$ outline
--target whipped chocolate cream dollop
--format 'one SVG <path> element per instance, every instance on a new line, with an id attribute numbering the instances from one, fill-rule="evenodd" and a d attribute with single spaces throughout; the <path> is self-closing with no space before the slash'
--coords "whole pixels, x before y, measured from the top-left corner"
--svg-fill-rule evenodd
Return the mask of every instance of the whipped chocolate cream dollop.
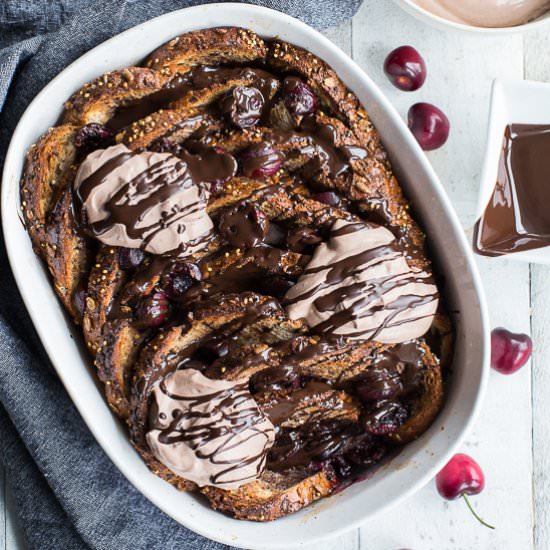
<path id="1" fill-rule="evenodd" d="M 505 27 L 521 25 L 535 19 L 550 9 L 550 0 L 415 0 L 418 5 L 434 14 L 449 20 L 465 24 L 481 27 Z"/>
<path id="2" fill-rule="evenodd" d="M 296 285 L 289 290 L 285 297 L 286 310 L 291 319 L 303 318 L 318 332 L 361 340 L 373 340 L 383 343 L 399 343 L 422 336 L 428 331 L 438 306 L 438 291 L 429 273 L 411 267 L 392 233 L 384 227 L 368 223 L 356 223 L 340 220 L 333 224 L 329 241 L 319 245 Z"/>
<path id="3" fill-rule="evenodd" d="M 150 430 L 146 436 L 148 444 L 156 458 L 175 473 L 202 486 L 208 485 L 229 489 L 234 489 L 259 477 L 265 467 L 267 452 L 274 445 L 275 433 L 274 426 L 262 412 L 249 392 L 247 381 L 241 382 L 209 379 L 195 369 L 183 369 L 168 375 L 153 391 L 154 403 L 150 410 Z"/>
<path id="4" fill-rule="evenodd" d="M 154 254 L 173 254 L 185 256 L 203 248 L 212 236 L 213 223 L 206 211 L 209 192 L 205 182 L 232 168 L 199 161 L 190 154 L 187 159 L 168 154 L 145 151 L 138 153 L 130 151 L 125 145 L 119 144 L 106 149 L 94 151 L 85 158 L 77 173 L 74 185 L 76 214 L 80 222 L 95 238 L 108 245 L 143 249 Z"/>

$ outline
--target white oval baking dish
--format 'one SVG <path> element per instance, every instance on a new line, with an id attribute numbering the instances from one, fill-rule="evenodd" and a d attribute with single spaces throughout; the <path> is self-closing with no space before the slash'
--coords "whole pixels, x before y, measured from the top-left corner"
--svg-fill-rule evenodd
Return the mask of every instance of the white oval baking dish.
<path id="1" fill-rule="evenodd" d="M 2 187 L 2 221 L 10 262 L 21 293 L 40 337 L 70 396 L 99 443 L 128 480 L 156 505 L 183 525 L 203 535 L 230 545 L 248 548 L 282 548 L 309 543 L 344 532 L 405 499 L 431 479 L 450 457 L 467 432 L 480 405 L 488 374 L 488 323 L 482 288 L 470 249 L 454 211 L 433 169 L 396 111 L 374 83 L 352 60 L 321 34 L 293 18 L 272 10 L 248 5 L 224 3 L 194 7 L 170 13 L 133 28 L 105 42 L 78 59 L 48 84 L 27 109 L 14 133 L 5 163 Z M 255 523 L 235 520 L 211 510 L 203 500 L 193 495 L 180 493 L 150 472 L 130 444 L 124 427 L 112 414 L 105 403 L 77 330 L 69 322 L 54 294 L 45 269 L 32 250 L 29 238 L 18 218 L 19 181 L 27 148 L 58 118 L 64 99 L 86 82 L 107 71 L 133 64 L 162 43 L 183 32 L 207 27 L 232 25 L 247 27 L 266 37 L 278 37 L 308 49 L 329 63 L 366 106 L 386 145 L 397 173 L 428 235 L 439 270 L 444 275 L 446 296 L 456 324 L 457 336 L 453 374 L 445 407 L 432 427 L 419 439 L 408 446 L 388 465 L 382 468 L 369 480 L 359 483 L 298 513 L 270 523 Z"/>

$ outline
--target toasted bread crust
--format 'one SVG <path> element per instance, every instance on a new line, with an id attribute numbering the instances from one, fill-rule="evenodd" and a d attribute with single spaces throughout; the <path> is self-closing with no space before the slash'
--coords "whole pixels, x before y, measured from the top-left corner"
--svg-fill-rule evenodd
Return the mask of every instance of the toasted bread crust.
<path id="1" fill-rule="evenodd" d="M 190 32 L 175 38 L 153 51 L 144 61 L 144 66 L 157 70 L 166 75 L 182 74 L 190 70 L 193 66 L 202 65 L 214 65 L 230 61 L 242 63 L 251 62 L 264 57 L 267 52 L 267 48 L 263 40 L 253 32 L 245 29 L 232 27 L 234 28 L 213 28 Z"/>
<path id="2" fill-rule="evenodd" d="M 157 71 L 141 67 L 129 67 L 124 69 L 106 73 L 100 77 L 86 84 L 69 98 L 64 104 L 65 110 L 63 120 L 66 124 L 81 125 L 92 123 L 106 124 L 115 112 L 117 108 L 125 105 L 133 101 L 141 99 L 159 90 L 168 82 L 167 78 Z"/>
<path id="3" fill-rule="evenodd" d="M 57 198 L 66 184 L 76 157 L 76 151 L 74 143 L 77 127 L 72 125 L 66 124 L 49 129 L 28 151 L 20 187 L 22 209 L 27 229 L 31 238 L 35 251 L 44 258 L 45 254 L 46 239 L 45 228 L 47 218 Z"/>
<path id="4" fill-rule="evenodd" d="M 254 482 L 244 485 L 234 491 L 226 491 L 213 487 L 204 487 L 200 490 L 209 500 L 214 509 L 227 513 L 238 519 L 244 519 L 254 521 L 271 521 L 297 511 L 331 493 L 337 485 L 337 479 L 333 472 L 321 471 L 298 481 L 280 490 L 272 489 L 277 484 L 272 478 L 273 474 L 269 472 Z"/>

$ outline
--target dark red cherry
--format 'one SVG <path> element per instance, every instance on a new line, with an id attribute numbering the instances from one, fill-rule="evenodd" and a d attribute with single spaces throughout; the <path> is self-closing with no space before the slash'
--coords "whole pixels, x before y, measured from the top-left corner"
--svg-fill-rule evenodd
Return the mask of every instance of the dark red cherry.
<path id="1" fill-rule="evenodd" d="M 120 264 L 121 269 L 128 271 L 135 269 L 141 264 L 144 258 L 145 254 L 141 249 L 135 248 L 120 248 L 118 252 L 119 266 Z"/>
<path id="2" fill-rule="evenodd" d="M 115 135 L 113 131 L 105 125 L 97 123 L 89 123 L 79 129 L 75 137 L 75 146 L 79 149 L 82 154 L 86 155 L 95 150 L 108 147 L 113 144 Z"/>
<path id="3" fill-rule="evenodd" d="M 502 374 L 508 375 L 515 372 L 525 365 L 531 356 L 533 347 L 531 338 L 527 334 L 510 332 L 506 329 L 500 327 L 493 330 L 491 334 L 491 367 Z"/>
<path id="4" fill-rule="evenodd" d="M 170 306 L 165 292 L 155 291 L 141 300 L 136 312 L 136 320 L 138 325 L 142 328 L 156 327 L 165 322 L 168 317 L 170 310 Z"/>
<path id="5" fill-rule="evenodd" d="M 472 458 L 465 454 L 460 453 L 453 456 L 443 469 L 436 476 L 436 487 L 440 495 L 447 500 L 452 500 L 462 497 L 466 502 L 470 510 L 476 518 L 484 525 L 493 529 L 493 527 L 482 520 L 473 509 L 466 495 L 475 495 L 480 493 L 484 489 L 485 483 L 484 475 L 482 470 L 478 463 Z"/>
<path id="6" fill-rule="evenodd" d="M 303 116 L 311 114 L 315 112 L 317 102 L 315 94 L 307 84 L 298 77 L 291 76 L 284 79 L 282 95 L 285 106 L 291 115 L 298 116 Z"/>
<path id="7" fill-rule="evenodd" d="M 406 45 L 397 48 L 388 54 L 384 63 L 384 72 L 391 82 L 398 88 L 404 91 L 413 91 L 419 89 L 425 81 L 427 73 L 425 62 L 417 50 L 411 46 Z"/>
<path id="8" fill-rule="evenodd" d="M 220 101 L 220 108 L 225 117 L 238 128 L 244 129 L 256 125 L 260 120 L 265 102 L 262 93 L 258 89 L 253 87 L 237 86 Z"/>
<path id="9" fill-rule="evenodd" d="M 385 453 L 385 446 L 377 439 L 368 434 L 363 434 L 354 446 L 345 453 L 346 458 L 354 464 L 364 467 L 371 466 L 380 460 Z"/>
<path id="10" fill-rule="evenodd" d="M 219 230 L 223 238 L 228 241 L 231 245 L 240 248 L 251 248 L 261 243 L 268 233 L 270 224 L 269 220 L 262 210 L 253 204 L 246 201 L 233 206 L 223 212 L 219 219 Z"/>
<path id="11" fill-rule="evenodd" d="M 316 194 L 313 198 L 317 201 L 330 206 L 337 206 L 341 203 L 341 199 L 335 192 L 327 191 Z"/>
<path id="12" fill-rule="evenodd" d="M 366 370 L 359 380 L 355 384 L 355 390 L 362 401 L 370 401 L 393 398 L 399 394 L 403 388 L 400 377 L 397 371 L 389 370 L 385 368 L 375 366 Z"/>
<path id="13" fill-rule="evenodd" d="M 296 389 L 300 387 L 301 378 L 294 367 L 286 365 L 279 367 L 271 367 L 255 373 L 250 379 L 250 391 L 255 394 L 271 391 L 278 391 L 290 388 Z"/>
<path id="14" fill-rule="evenodd" d="M 339 479 L 344 479 L 350 476 L 352 472 L 353 468 L 351 464 L 341 455 L 338 455 L 330 461 L 330 466 L 332 467 Z"/>
<path id="15" fill-rule="evenodd" d="M 478 494 L 483 490 L 485 483 L 484 476 L 480 466 L 474 459 L 467 455 L 459 453 L 453 456 L 447 464 L 436 476 L 436 486 L 439 493 L 442 497 L 448 500 L 453 500 L 459 498 L 464 494 L 473 495 Z"/>
<path id="16" fill-rule="evenodd" d="M 280 168 L 284 159 L 284 155 L 276 149 L 268 142 L 260 142 L 249 147 L 241 156 L 242 164 L 242 169 L 245 176 L 256 178 L 267 177 L 274 175 Z"/>
<path id="17" fill-rule="evenodd" d="M 396 431 L 400 426 L 404 424 L 408 417 L 408 413 L 405 407 L 397 401 L 386 400 L 375 403 L 371 408 L 367 410 L 363 420 L 363 426 L 366 432 L 373 435 L 387 435 Z"/>
<path id="18" fill-rule="evenodd" d="M 175 142 L 168 138 L 163 136 L 158 139 L 151 145 L 150 150 L 161 153 L 168 153 L 172 154 L 176 156 L 180 155 L 183 149 L 180 143 Z"/>
<path id="19" fill-rule="evenodd" d="M 195 282 L 202 280 L 202 274 L 200 269 L 196 264 L 189 262 L 177 262 L 170 272 L 163 276 L 162 283 L 162 288 L 166 295 L 171 299 L 177 299 L 182 297 Z"/>
<path id="20" fill-rule="evenodd" d="M 450 129 L 450 122 L 444 113 L 438 108 L 431 104 L 421 102 L 413 105 L 408 112 L 408 125 L 411 131 L 423 150 L 434 150 L 444 145 L 448 138 Z"/>

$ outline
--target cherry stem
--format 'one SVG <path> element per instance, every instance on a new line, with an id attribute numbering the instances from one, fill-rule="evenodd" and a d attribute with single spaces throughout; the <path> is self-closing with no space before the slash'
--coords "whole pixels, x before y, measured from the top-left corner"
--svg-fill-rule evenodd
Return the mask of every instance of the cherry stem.
<path id="1" fill-rule="evenodd" d="M 463 493 L 462 496 L 466 503 L 470 511 L 477 520 L 483 525 L 491 529 L 495 529 L 495 527 L 489 524 L 482 519 L 475 511 L 465 493 Z"/>

